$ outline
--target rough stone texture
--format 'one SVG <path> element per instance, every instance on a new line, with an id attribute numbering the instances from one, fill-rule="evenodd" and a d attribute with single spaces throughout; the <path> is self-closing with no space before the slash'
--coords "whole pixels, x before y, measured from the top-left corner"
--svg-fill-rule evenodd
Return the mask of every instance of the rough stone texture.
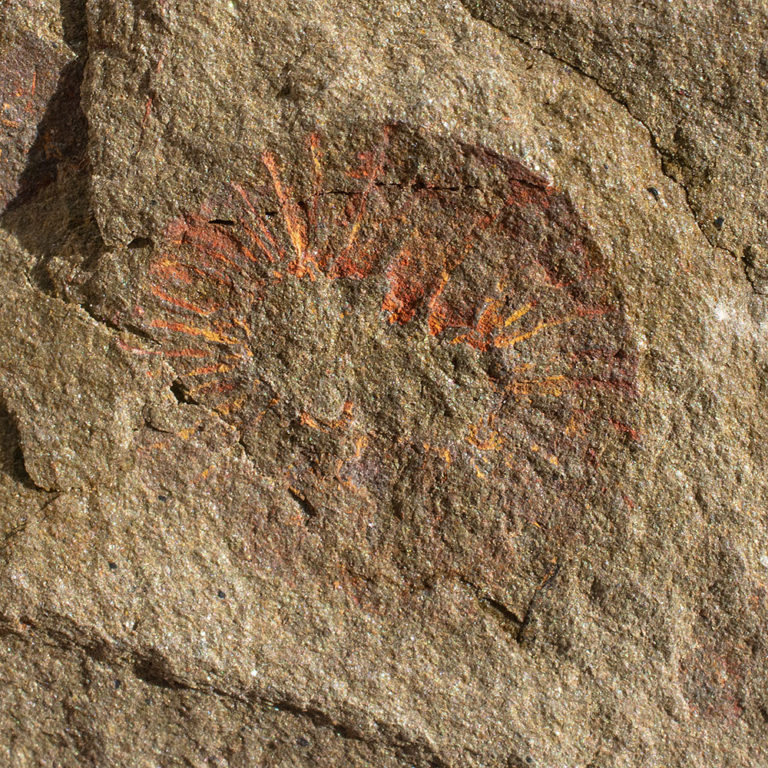
<path id="1" fill-rule="evenodd" d="M 562 60 L 593 79 L 648 129 L 662 159 L 664 172 L 684 186 L 699 224 L 712 244 L 740 253 L 751 244 L 762 245 L 768 236 L 763 169 L 766 163 L 768 100 L 768 51 L 764 45 L 768 31 L 768 8 L 759 0 L 734 3 L 721 0 L 643 1 L 626 0 L 612 3 L 608 12 L 600 1 L 572 2 L 561 0 L 466 0 L 465 6 L 475 17 L 489 22 L 517 40 Z"/>
<path id="2" fill-rule="evenodd" d="M 1 136 L 0 151 L 0 204 L 4 208 L 14 197 L 50 180 L 50 166 L 53 160 L 69 153 L 69 148 L 57 141 L 57 124 L 66 121 L 52 97 L 60 90 L 66 90 L 75 56 L 63 40 L 62 21 L 51 3 L 6 3 L 0 11 L 0 21 L 3 31 L 0 41 L 0 56 L 4 64 L 0 76 Z"/>
<path id="3" fill-rule="evenodd" d="M 216 765 L 251 766 L 756 766 L 768 763 L 766 403 L 768 260 L 765 255 L 764 12 L 759 3 L 729 3 L 403 2 L 192 3 L 187 0 L 12 1 L 0 9 L 0 84 L 3 90 L 0 267 L 0 762 L 12 766 Z"/>

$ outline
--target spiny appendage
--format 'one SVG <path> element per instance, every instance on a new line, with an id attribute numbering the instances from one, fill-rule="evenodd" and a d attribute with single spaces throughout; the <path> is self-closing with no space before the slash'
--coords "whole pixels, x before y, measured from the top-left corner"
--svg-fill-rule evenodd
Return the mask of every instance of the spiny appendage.
<path id="1" fill-rule="evenodd" d="M 163 352 L 176 370 L 190 382 L 187 394 L 196 401 L 205 402 L 221 412 L 230 412 L 244 398 L 235 373 L 252 358 L 247 310 L 249 303 L 254 300 L 257 283 L 251 270 L 254 258 L 247 248 L 222 225 L 212 224 L 200 216 L 189 216 L 169 227 L 165 247 L 151 265 L 144 297 L 140 307 L 142 325 L 160 342 Z"/>
<path id="2" fill-rule="evenodd" d="M 617 405 L 634 394 L 635 359 L 620 306 L 600 266 L 597 251 L 571 205 L 562 195 L 514 162 L 477 148 L 464 147 L 463 154 L 507 179 L 505 187 L 477 202 L 471 187 L 423 184 L 388 158 L 392 142 L 398 140 L 397 130 L 385 129 L 375 149 L 357 154 L 345 168 L 346 188 L 330 189 L 320 137 L 308 138 L 305 193 L 301 196 L 279 156 L 265 151 L 261 159 L 266 193 L 235 183 L 230 188 L 242 211 L 232 226 L 212 221 L 213 216 L 189 215 L 169 226 L 165 246 L 153 261 L 140 311 L 145 328 L 156 337 L 173 367 L 189 381 L 189 396 L 216 409 L 225 419 L 259 418 L 244 407 L 257 390 L 268 402 L 257 372 L 248 367 L 261 340 L 252 326 L 253 309 L 285 282 L 337 284 L 369 280 L 381 291 L 375 322 L 388 326 L 417 327 L 446 347 L 463 346 L 479 357 L 493 395 L 485 412 L 447 434 L 426 425 L 409 438 L 448 473 L 460 465 L 479 480 L 499 482 L 541 509 L 556 495 L 567 496 L 568 464 L 589 462 L 598 423 L 628 435 Z M 294 402 L 301 428 L 333 430 L 356 447 L 343 451 L 332 478 L 353 489 L 378 484 L 376 465 L 403 450 L 402 443 L 354 429 L 356 403 L 349 403 L 344 421 L 334 425 Z M 406 371 L 392 370 L 392 377 L 411 375 Z M 281 393 L 270 392 L 273 404 Z"/>

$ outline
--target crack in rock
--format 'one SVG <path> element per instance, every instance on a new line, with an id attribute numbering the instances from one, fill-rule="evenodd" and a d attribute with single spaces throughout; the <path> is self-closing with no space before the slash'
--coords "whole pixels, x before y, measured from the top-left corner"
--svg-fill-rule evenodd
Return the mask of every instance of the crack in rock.
<path id="1" fill-rule="evenodd" d="M 734 258 L 738 258 L 733 251 L 714 242 L 704 229 L 691 203 L 690 193 L 688 187 L 668 171 L 667 164 L 671 159 L 670 154 L 660 146 L 656 136 L 646 122 L 631 109 L 627 101 L 604 85 L 599 78 L 588 73 L 574 62 L 565 59 L 550 50 L 541 47 L 509 30 L 497 25 L 478 13 L 467 0 L 460 0 L 462 5 L 470 16 L 476 21 L 484 24 L 502 34 L 509 39 L 527 48 L 551 59 L 569 68 L 581 76 L 595 84 L 599 89 L 615 103 L 624 108 L 630 118 L 644 128 L 648 135 L 651 146 L 660 157 L 662 174 L 676 186 L 682 190 L 688 210 L 698 229 L 711 248 L 729 253 Z"/>
<path id="2" fill-rule="evenodd" d="M 69 626 L 59 628 L 49 627 L 28 616 L 22 616 L 17 620 L 0 613 L 0 636 L 12 635 L 26 642 L 37 642 L 61 651 L 83 655 L 118 672 L 128 672 L 146 685 L 227 699 L 252 709 L 281 712 L 308 720 L 317 728 L 331 730 L 337 737 L 392 751 L 397 757 L 411 761 L 418 760 L 420 765 L 430 768 L 451 768 L 452 764 L 443 760 L 424 738 L 411 739 L 399 727 L 375 721 L 374 725 L 381 738 L 370 737 L 350 723 L 339 720 L 317 707 L 296 702 L 290 695 L 282 694 L 269 695 L 228 690 L 209 683 L 192 683 L 181 678 L 172 669 L 167 658 L 153 648 L 146 650 L 129 647 L 120 642 L 110 641 L 78 625 L 65 617 L 49 617 L 64 619 Z"/>

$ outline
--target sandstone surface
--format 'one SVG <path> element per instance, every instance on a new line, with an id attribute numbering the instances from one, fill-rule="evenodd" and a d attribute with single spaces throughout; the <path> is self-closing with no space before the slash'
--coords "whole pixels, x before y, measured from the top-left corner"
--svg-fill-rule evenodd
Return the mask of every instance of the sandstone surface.
<path id="1" fill-rule="evenodd" d="M 761 2 L 401 1 L 10 0 L 0 10 L 0 284 L 0 763 L 11 766 L 582 766 L 758 766 L 768 764 L 768 490 L 768 234 L 766 222 L 766 8 Z"/>

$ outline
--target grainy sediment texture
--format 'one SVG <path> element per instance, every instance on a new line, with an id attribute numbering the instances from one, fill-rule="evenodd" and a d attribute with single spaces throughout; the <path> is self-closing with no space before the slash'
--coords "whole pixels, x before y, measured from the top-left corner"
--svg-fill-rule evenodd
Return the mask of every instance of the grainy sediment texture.
<path id="1" fill-rule="evenodd" d="M 767 491 L 768 235 L 766 228 L 766 12 L 762 3 L 480 0 L 462 2 L 101 0 L 10 0 L 0 8 L 0 288 L 0 764 L 11 766 L 574 766 L 759 766 L 768 763 L 768 495 Z"/>

